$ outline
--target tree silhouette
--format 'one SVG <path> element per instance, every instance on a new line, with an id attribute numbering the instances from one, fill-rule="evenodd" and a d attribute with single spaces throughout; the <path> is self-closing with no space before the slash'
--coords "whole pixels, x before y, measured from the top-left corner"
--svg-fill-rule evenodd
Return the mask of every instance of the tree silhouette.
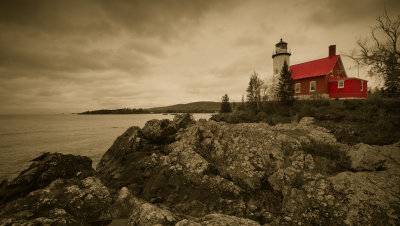
<path id="1" fill-rule="evenodd" d="M 227 113 L 232 111 L 229 101 L 229 98 L 227 94 L 226 93 L 223 97 L 222 95 L 222 99 L 220 112 L 223 113 Z"/>
<path id="2" fill-rule="evenodd" d="M 400 42 L 399 38 L 400 34 L 400 14 L 395 18 L 391 19 L 388 14 L 386 8 L 383 15 L 376 18 L 378 24 L 371 28 L 371 38 L 358 39 L 357 43 L 358 47 L 358 50 L 354 50 L 349 54 L 347 56 L 354 60 L 359 65 L 369 68 L 368 72 L 370 77 L 381 77 L 384 81 L 383 93 L 387 96 L 392 97 L 400 97 Z"/>
<path id="3" fill-rule="evenodd" d="M 292 77 L 291 78 L 291 73 L 289 69 L 289 67 L 286 61 L 284 61 L 284 64 L 280 73 L 279 81 L 277 89 L 278 96 L 280 101 L 284 103 L 289 104 L 293 103 L 294 99 L 294 91 L 293 87 L 294 81 Z"/>

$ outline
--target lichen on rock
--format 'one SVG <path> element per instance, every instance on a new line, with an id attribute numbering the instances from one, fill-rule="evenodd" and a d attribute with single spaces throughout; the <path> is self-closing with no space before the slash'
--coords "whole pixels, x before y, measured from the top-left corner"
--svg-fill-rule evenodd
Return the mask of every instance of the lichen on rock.
<path id="1" fill-rule="evenodd" d="M 45 224 L 68 225 L 105 224 L 112 221 L 110 210 L 112 198 L 107 188 L 101 182 L 94 171 L 91 167 L 91 162 L 88 158 L 77 156 L 56 154 L 47 154 L 39 159 L 26 171 L 12 181 L 11 185 L 13 189 L 19 189 L 25 191 L 27 187 L 38 188 L 29 191 L 25 196 L 20 192 L 18 197 L 1 205 L 0 212 L 0 225 L 30 224 L 37 225 Z M 30 181 L 30 183 L 38 183 L 27 186 L 16 182 L 27 181 L 27 178 L 35 178 L 35 181 Z M 65 163 L 71 165 L 71 172 L 65 173 L 64 169 L 59 169 L 59 167 L 66 167 Z M 79 164 L 82 164 L 78 173 L 75 172 Z M 70 173 L 74 173 L 76 175 L 70 179 Z M 41 186 L 49 182 L 47 186 Z"/>
<path id="2" fill-rule="evenodd" d="M 312 118 L 304 118 L 298 123 L 280 124 L 273 126 L 263 123 L 231 124 L 202 120 L 195 123 L 191 115 L 178 115 L 172 120 L 151 120 L 143 128 L 131 127 L 119 137 L 103 156 L 95 171 L 89 167 L 87 160 L 78 158 L 84 167 L 80 168 L 73 162 L 73 174 L 57 168 L 64 165 L 55 160 L 65 158 L 44 155 L 15 181 L 2 184 L 0 190 L 5 192 L 10 188 L 17 196 L 5 200 L 0 211 L 0 222 L 6 224 L 13 222 L 48 223 L 72 224 L 107 223 L 112 219 L 128 217 L 131 225 L 322 225 L 396 225 L 400 224 L 400 163 L 400 145 L 373 146 L 362 144 L 351 146 L 337 142 L 335 138 L 329 131 L 314 124 Z M 42 187 L 26 189 L 22 182 L 38 179 Z M 56 169 L 43 167 L 52 162 L 57 165 Z M 23 193 L 14 188 L 14 184 L 21 186 Z"/>

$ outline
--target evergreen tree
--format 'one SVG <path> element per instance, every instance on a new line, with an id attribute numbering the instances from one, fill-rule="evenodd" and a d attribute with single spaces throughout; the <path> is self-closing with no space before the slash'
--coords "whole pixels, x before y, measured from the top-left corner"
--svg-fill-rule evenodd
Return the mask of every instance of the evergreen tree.
<path id="1" fill-rule="evenodd" d="M 294 91 L 293 87 L 294 81 L 292 77 L 291 78 L 291 73 L 289 69 L 289 67 L 286 61 L 284 61 L 284 64 L 280 73 L 279 81 L 277 89 L 278 96 L 280 101 L 284 103 L 291 104 L 294 100 Z"/>
<path id="2" fill-rule="evenodd" d="M 222 99 L 220 112 L 223 113 L 227 113 L 232 111 L 229 101 L 229 98 L 227 94 L 226 93 L 223 97 L 222 95 Z"/>

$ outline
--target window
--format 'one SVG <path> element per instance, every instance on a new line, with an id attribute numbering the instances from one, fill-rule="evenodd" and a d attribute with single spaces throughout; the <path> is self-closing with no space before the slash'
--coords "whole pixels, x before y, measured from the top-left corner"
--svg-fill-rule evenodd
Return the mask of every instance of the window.
<path id="1" fill-rule="evenodd" d="M 344 80 L 339 80 L 338 83 L 338 88 L 344 88 Z"/>
<path id="2" fill-rule="evenodd" d="M 361 91 L 363 91 L 363 81 L 361 79 Z"/>
<path id="3" fill-rule="evenodd" d="M 310 91 L 312 91 L 312 92 L 316 90 L 316 81 L 311 81 L 310 84 Z"/>
<path id="4" fill-rule="evenodd" d="M 300 89 L 301 85 L 300 83 L 296 83 L 295 86 L 295 93 L 300 93 Z"/>
<path id="5" fill-rule="evenodd" d="M 338 68 L 337 71 L 337 77 L 340 77 L 340 68 Z"/>
<path id="6" fill-rule="evenodd" d="M 275 74 L 278 74 L 278 69 L 275 69 Z"/>

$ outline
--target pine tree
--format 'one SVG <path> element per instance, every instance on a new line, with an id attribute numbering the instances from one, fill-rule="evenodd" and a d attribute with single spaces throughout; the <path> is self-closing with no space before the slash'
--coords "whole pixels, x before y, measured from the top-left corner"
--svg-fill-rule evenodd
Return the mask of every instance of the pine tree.
<path id="1" fill-rule="evenodd" d="M 223 97 L 222 95 L 222 99 L 220 112 L 223 113 L 227 113 L 232 111 L 229 101 L 229 98 L 227 94 L 226 93 Z"/>
<path id="2" fill-rule="evenodd" d="M 288 66 L 286 61 L 284 61 L 284 64 L 280 73 L 279 81 L 277 89 L 278 96 L 280 101 L 287 104 L 291 104 L 294 100 L 294 91 L 293 87 L 294 81 L 292 77 L 291 78 L 291 73 Z"/>

